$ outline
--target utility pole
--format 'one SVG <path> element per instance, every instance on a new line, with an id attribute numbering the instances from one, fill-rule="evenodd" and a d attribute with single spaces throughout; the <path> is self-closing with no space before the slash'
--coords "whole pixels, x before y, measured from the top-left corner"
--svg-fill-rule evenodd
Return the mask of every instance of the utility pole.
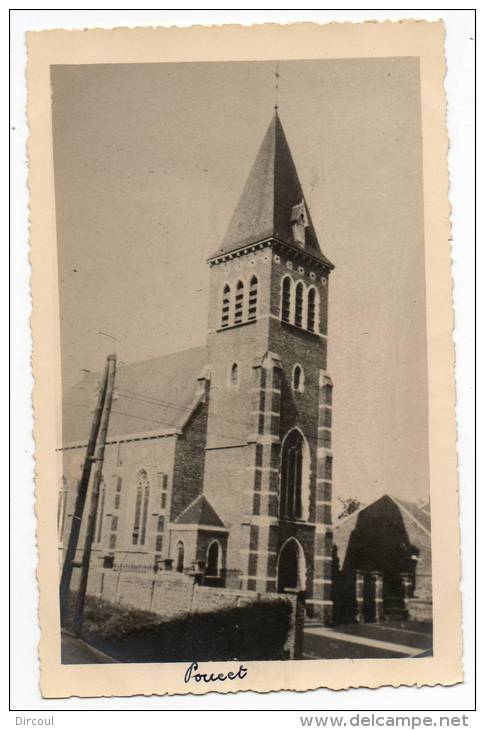
<path id="1" fill-rule="evenodd" d="M 60 585 L 60 598 L 61 626 L 65 625 L 68 615 L 70 586 L 85 504 L 91 472 L 92 463 L 105 401 L 108 373 L 108 363 L 107 361 L 99 392 L 98 398 L 93 417 L 82 473 L 76 498 L 75 507 L 67 546 L 65 554 Z"/>
<path id="2" fill-rule="evenodd" d="M 82 560 L 80 581 L 74 613 L 73 622 L 73 633 L 78 637 L 82 628 L 85 601 L 89 572 L 92 544 L 94 540 L 100 488 L 102 476 L 105 448 L 111 410 L 116 370 L 116 355 L 112 354 L 107 357 L 108 372 L 104 405 L 99 432 L 99 436 L 94 459 L 96 463 L 96 469 L 93 480 L 90 509 L 88 517 L 84 551 Z"/>

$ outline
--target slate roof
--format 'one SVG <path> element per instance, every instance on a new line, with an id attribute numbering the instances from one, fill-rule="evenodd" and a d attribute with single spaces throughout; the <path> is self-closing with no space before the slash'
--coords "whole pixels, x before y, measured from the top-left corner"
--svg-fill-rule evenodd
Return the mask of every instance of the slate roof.
<path id="1" fill-rule="evenodd" d="M 108 434 L 108 438 L 159 431 L 178 429 L 189 415 L 195 395 L 198 377 L 207 361 L 206 347 L 199 347 L 117 367 L 115 386 L 115 397 L 113 401 Z M 101 379 L 102 372 L 94 372 L 89 374 L 68 391 L 63 401 L 63 445 L 87 441 L 97 397 L 97 386 Z"/>
<path id="2" fill-rule="evenodd" d="M 184 524 L 204 526 L 218 527 L 226 529 L 224 524 L 204 494 L 200 494 L 178 517 L 175 521 L 178 524 Z"/>
<path id="3" fill-rule="evenodd" d="M 431 532 L 431 518 L 430 513 L 425 511 L 415 503 L 405 501 L 399 498 L 392 497 L 397 504 L 401 506 L 411 514 L 417 522 L 429 532 Z"/>
<path id="4" fill-rule="evenodd" d="M 365 505 L 351 514 L 335 522 L 334 528 L 338 528 L 345 523 L 355 521 L 360 513 L 379 502 L 387 500 L 390 500 L 396 504 L 400 511 L 407 511 L 411 516 L 426 532 L 431 533 L 431 519 L 430 514 L 422 509 L 415 503 L 409 502 L 393 496 L 392 495 L 384 494 L 369 505 Z"/>
<path id="5" fill-rule="evenodd" d="M 301 251 L 300 247 L 294 241 L 291 224 L 292 209 L 304 199 L 303 192 L 285 134 L 277 110 L 274 115 L 267 130 L 225 235 L 220 246 L 210 258 L 216 257 L 268 238 L 273 237 Z M 305 251 L 333 268 L 332 264 L 321 252 L 309 210 L 306 205 L 309 226 L 306 230 L 306 238 Z"/>

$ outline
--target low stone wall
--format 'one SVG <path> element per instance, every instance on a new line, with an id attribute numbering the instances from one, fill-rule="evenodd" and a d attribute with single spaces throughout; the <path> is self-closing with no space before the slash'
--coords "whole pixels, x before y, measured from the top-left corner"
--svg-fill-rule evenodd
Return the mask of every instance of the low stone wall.
<path id="1" fill-rule="evenodd" d="M 155 613 L 166 619 L 186 616 L 192 613 L 212 613 L 222 609 L 240 607 L 259 601 L 270 601 L 286 600 L 292 605 L 291 626 L 285 647 L 289 658 L 301 658 L 302 654 L 305 607 L 304 599 L 298 594 L 271 594 L 245 590 L 203 586 L 198 584 L 192 576 L 179 573 L 163 572 L 155 575 L 151 572 L 125 572 L 114 569 L 90 571 L 88 593 L 114 603 L 120 603 L 126 606 Z"/>

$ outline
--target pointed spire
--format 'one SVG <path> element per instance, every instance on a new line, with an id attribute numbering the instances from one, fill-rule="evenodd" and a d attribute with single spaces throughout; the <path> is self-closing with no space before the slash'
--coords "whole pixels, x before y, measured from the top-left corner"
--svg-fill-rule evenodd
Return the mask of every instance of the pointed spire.
<path id="1" fill-rule="evenodd" d="M 302 250 L 295 238 L 293 223 L 295 210 L 303 208 L 305 213 L 305 240 L 304 251 L 333 267 L 321 251 L 308 208 L 304 202 L 304 195 L 277 109 L 276 108 L 264 137 L 221 245 L 211 258 L 225 254 L 269 238 L 273 238 Z"/>

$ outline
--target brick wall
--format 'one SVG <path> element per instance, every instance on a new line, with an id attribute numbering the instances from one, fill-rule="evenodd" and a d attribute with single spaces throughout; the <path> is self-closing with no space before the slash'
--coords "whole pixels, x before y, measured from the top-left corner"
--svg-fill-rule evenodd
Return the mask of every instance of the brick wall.
<path id="1" fill-rule="evenodd" d="M 207 429 L 208 407 L 207 403 L 202 403 L 186 425 L 183 434 L 177 438 L 175 449 L 174 475 L 173 479 L 174 487 L 171 506 L 171 516 L 172 522 L 202 491 L 204 472 L 205 449 L 207 437 Z"/>
<path id="2" fill-rule="evenodd" d="M 324 534 L 319 544 L 320 553 L 315 555 L 315 529 L 311 523 L 330 525 L 331 484 L 326 484 L 325 506 L 321 495 L 317 509 L 317 482 L 319 434 L 320 373 L 326 370 L 327 352 L 327 325 L 328 277 L 322 270 L 300 260 L 296 254 L 280 251 L 277 246 L 228 260 L 211 268 L 211 290 L 208 346 L 211 374 L 211 388 L 208 427 L 208 448 L 205 465 L 204 491 L 230 531 L 227 566 L 230 571 L 240 569 L 245 588 L 261 590 L 276 590 L 276 558 L 286 539 L 293 536 L 299 541 L 305 554 L 308 596 L 312 598 L 315 559 L 324 560 L 327 549 Z M 308 443 L 310 455 L 306 517 L 310 524 L 280 523 L 278 519 L 279 470 L 281 441 L 294 426 L 300 427 Z M 319 334 L 313 334 L 280 321 L 281 281 L 286 274 L 316 288 L 319 294 Z M 233 290 L 238 278 L 246 282 L 253 273 L 258 276 L 258 319 L 254 323 L 220 330 L 222 291 L 225 283 L 229 283 Z M 266 352 L 275 353 L 275 371 L 270 388 L 271 401 L 261 398 L 266 386 L 254 364 L 263 360 Z M 293 368 L 298 363 L 303 368 L 305 380 L 304 392 L 294 392 L 291 384 Z M 239 365 L 239 383 L 237 388 L 230 388 L 229 372 L 234 361 Z M 328 578 L 323 573 L 317 577 L 322 584 Z M 259 484 L 261 473 L 266 481 Z"/>
<path id="3" fill-rule="evenodd" d="M 226 567 L 230 570 L 236 570 L 241 568 L 241 559 L 240 550 L 243 545 L 244 528 L 240 525 L 250 513 L 252 504 L 248 486 L 251 451 L 250 447 L 211 450 L 207 452 L 205 466 L 205 483 L 204 492 L 210 502 L 225 525 L 230 531 Z"/>

